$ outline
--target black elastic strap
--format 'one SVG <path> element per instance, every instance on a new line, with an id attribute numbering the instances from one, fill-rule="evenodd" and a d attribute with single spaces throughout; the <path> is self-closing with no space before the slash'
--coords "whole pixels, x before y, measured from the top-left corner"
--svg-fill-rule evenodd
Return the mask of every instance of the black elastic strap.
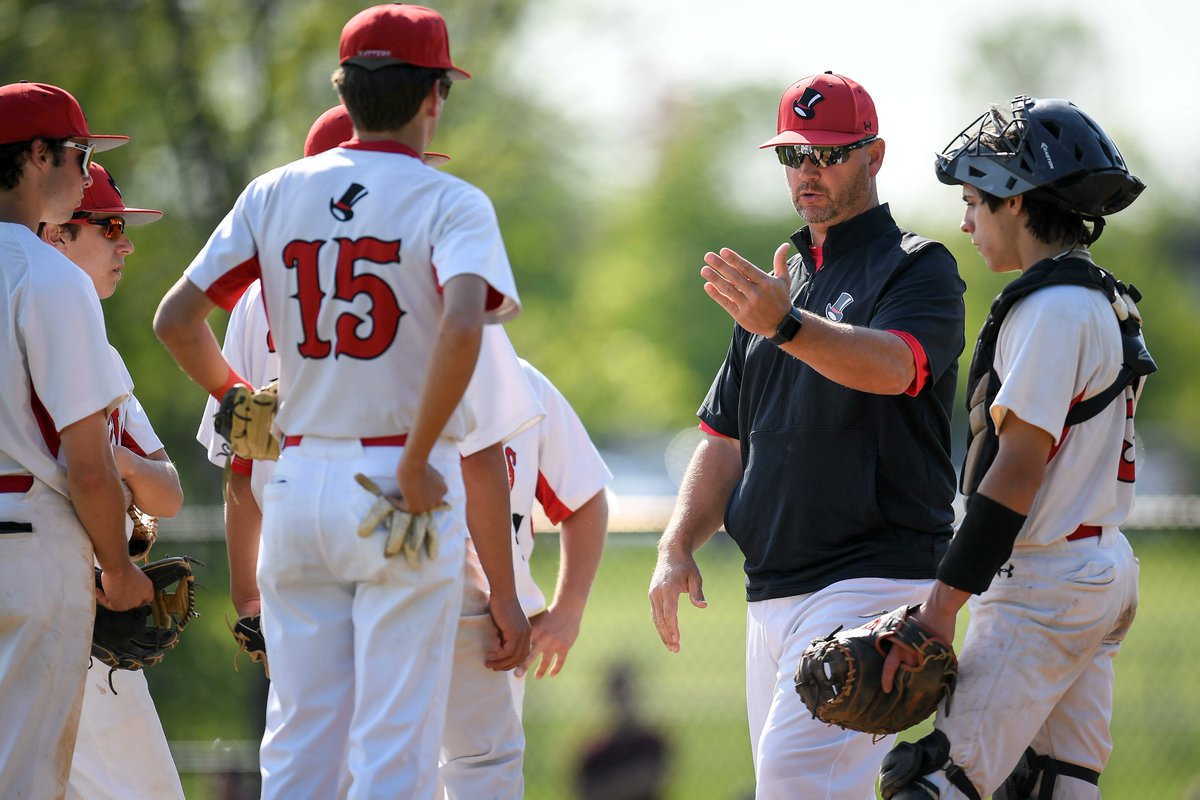
<path id="1" fill-rule="evenodd" d="M 33 531 L 32 523 L 11 521 L 0 521 L 0 534 L 29 533 Z"/>
<path id="2" fill-rule="evenodd" d="M 1048 756 L 1036 756 L 1037 766 L 1042 772 L 1042 780 L 1038 795 L 1038 800 L 1052 800 L 1058 775 L 1068 776 L 1098 786 L 1100 773 L 1096 771 L 1074 764 L 1058 760 Z"/>
<path id="3" fill-rule="evenodd" d="M 1015 540 L 1027 517 L 976 491 L 968 500 L 967 512 L 938 568 L 937 579 L 955 588 L 981 595 L 990 585 L 992 578 L 1010 557 Z"/>

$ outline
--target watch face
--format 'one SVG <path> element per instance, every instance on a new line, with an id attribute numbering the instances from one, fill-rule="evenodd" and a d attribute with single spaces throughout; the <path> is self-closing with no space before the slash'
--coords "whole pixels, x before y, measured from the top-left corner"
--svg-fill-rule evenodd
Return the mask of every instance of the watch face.
<path id="1" fill-rule="evenodd" d="M 777 345 L 781 345 L 791 341 L 796 336 L 802 325 L 802 318 L 798 309 L 792 308 L 787 315 L 779 325 L 775 335 L 768 340 Z"/>

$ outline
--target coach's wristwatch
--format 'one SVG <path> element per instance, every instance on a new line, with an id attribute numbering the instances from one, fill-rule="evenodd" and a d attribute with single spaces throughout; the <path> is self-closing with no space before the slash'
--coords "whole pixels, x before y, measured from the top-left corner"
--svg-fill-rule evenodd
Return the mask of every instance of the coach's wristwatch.
<path id="1" fill-rule="evenodd" d="M 792 307 L 777 327 L 775 335 L 768 338 L 768 341 L 778 346 L 781 346 L 793 340 L 796 335 L 802 327 L 803 321 L 800 309 Z"/>

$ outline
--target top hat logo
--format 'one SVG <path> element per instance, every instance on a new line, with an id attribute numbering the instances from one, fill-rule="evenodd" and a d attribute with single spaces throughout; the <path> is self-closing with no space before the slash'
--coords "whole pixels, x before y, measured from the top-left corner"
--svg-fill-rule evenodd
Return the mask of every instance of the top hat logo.
<path id="1" fill-rule="evenodd" d="M 823 95 L 815 89 L 811 87 L 807 87 L 800 98 L 796 99 L 793 103 L 793 110 L 796 115 L 802 119 L 807 120 L 814 118 L 814 106 L 825 99 Z"/>
<path id="2" fill-rule="evenodd" d="M 360 184 L 352 183 L 339 199 L 330 201 L 330 211 L 333 217 L 340 221 L 347 221 L 353 218 L 354 214 L 352 206 L 368 194 L 367 190 Z"/>

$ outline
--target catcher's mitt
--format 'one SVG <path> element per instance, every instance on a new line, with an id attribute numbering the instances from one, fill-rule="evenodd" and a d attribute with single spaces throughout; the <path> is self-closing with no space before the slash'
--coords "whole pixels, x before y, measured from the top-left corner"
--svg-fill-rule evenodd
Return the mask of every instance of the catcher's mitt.
<path id="1" fill-rule="evenodd" d="M 131 504 L 126 511 L 133 522 L 133 529 L 131 537 L 128 543 L 129 555 L 132 560 L 146 562 L 151 548 L 157 539 L 158 523 L 158 518 L 142 511 L 135 505 Z"/>
<path id="2" fill-rule="evenodd" d="M 151 603 L 125 611 L 115 612 L 97 605 L 91 655 L 112 669 L 137 670 L 160 663 L 166 650 L 176 646 L 180 634 L 192 618 L 198 616 L 195 607 L 194 582 L 192 565 L 203 563 L 186 556 L 163 558 L 145 565 L 141 568 L 153 584 L 154 595 Z M 100 586 L 101 570 L 95 569 L 96 586 Z"/>
<path id="3" fill-rule="evenodd" d="M 235 657 L 235 670 L 237 667 L 237 656 L 244 652 L 255 662 L 262 664 L 267 678 L 270 677 L 264 638 L 261 625 L 261 615 L 255 615 L 241 616 L 236 623 L 230 627 L 231 632 L 238 644 L 239 650 Z"/>
<path id="4" fill-rule="evenodd" d="M 279 440 L 271 433 L 278 406 L 278 381 L 273 381 L 253 392 L 244 384 L 237 384 L 227 391 L 214 417 L 214 431 L 228 441 L 232 454 L 248 459 L 267 460 L 278 460 L 280 452 Z"/>
<path id="5" fill-rule="evenodd" d="M 953 692 L 957 673 L 957 660 L 950 644 L 930 634 L 909 616 L 918 606 L 903 607 L 875 618 L 858 628 L 842 632 L 840 628 L 823 638 L 814 640 L 802 655 L 795 677 L 796 690 L 815 718 L 844 728 L 882 736 L 902 731 L 922 721 L 934 712 L 939 702 Z M 898 645 L 916 650 L 921 664 L 913 668 L 902 663 L 896 672 L 892 692 L 884 693 L 881 683 L 882 668 L 889 649 Z"/>

